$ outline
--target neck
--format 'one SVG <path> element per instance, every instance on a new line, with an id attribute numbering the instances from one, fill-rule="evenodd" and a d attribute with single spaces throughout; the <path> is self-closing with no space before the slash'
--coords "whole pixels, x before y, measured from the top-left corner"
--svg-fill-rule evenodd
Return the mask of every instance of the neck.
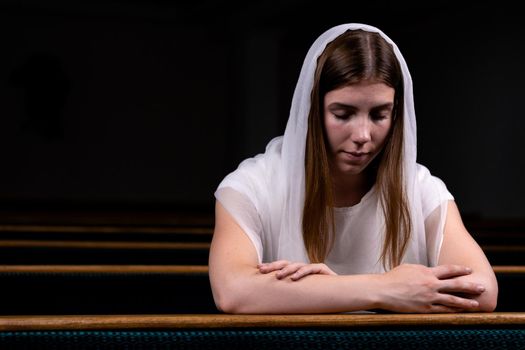
<path id="1" fill-rule="evenodd" d="M 366 193 L 370 190 L 374 183 L 373 178 L 367 171 L 356 175 L 340 174 L 335 174 L 332 176 L 333 186 L 334 203 L 335 207 L 349 207 L 358 204 Z"/>

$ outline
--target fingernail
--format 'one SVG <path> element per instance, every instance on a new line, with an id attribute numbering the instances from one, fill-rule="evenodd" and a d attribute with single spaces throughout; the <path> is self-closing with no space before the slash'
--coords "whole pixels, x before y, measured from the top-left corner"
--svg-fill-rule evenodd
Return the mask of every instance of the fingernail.
<path id="1" fill-rule="evenodd" d="M 472 271 L 472 269 L 468 267 L 466 269 L 467 273 L 471 273 Z"/>
<path id="2" fill-rule="evenodd" d="M 481 292 L 485 291 L 485 287 L 482 285 L 478 285 L 477 288 L 478 291 Z"/>
<path id="3" fill-rule="evenodd" d="M 476 300 L 472 300 L 471 303 L 471 304 L 473 307 L 477 307 L 479 304 Z"/>

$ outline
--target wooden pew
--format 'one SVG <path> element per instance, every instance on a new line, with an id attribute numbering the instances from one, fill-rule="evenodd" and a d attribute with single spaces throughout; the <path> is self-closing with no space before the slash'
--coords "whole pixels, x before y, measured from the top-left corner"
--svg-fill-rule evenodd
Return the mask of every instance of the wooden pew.
<path id="1" fill-rule="evenodd" d="M 185 226 L 167 227 L 145 226 L 108 226 L 20 225 L 0 225 L 0 264 L 42 264 L 46 265 L 63 264 L 132 264 L 206 265 L 208 261 L 209 249 L 212 233 L 212 228 L 205 226 Z"/>
<path id="2" fill-rule="evenodd" d="M 388 349 L 516 349 L 525 347 L 525 313 L 499 313 L 485 314 L 444 314 L 428 315 L 406 314 L 336 314 L 314 315 L 200 315 L 190 314 L 168 315 L 110 315 L 0 316 L 0 343 L 7 348 L 69 349 L 88 348 L 123 348 L 146 349 L 152 348 L 173 349 L 213 349 L 222 348 L 267 349 L 283 348 L 290 349 L 330 348 L 345 349 L 377 348 Z"/>
<path id="3" fill-rule="evenodd" d="M 520 266 L 493 266 L 498 282 L 499 290 L 498 303 L 496 311 L 525 311 L 525 301 L 523 297 L 525 294 L 525 265 Z"/>
<path id="4" fill-rule="evenodd" d="M 170 266 L 154 265 L 9 265 L 2 265 L 0 269 L 0 279 L 2 283 L 2 298 L 0 298 L 0 315 L 57 314 L 131 314 L 154 313 L 217 313 L 213 299 L 209 282 L 207 266 L 179 265 Z"/>
<path id="5" fill-rule="evenodd" d="M 106 225 L 85 226 L 73 225 L 0 225 L 0 264 L 42 264 L 47 265 L 64 264 L 133 264 L 206 265 L 213 231 L 211 226 L 170 226 Z M 525 265 L 525 235 L 519 232 L 511 232 L 503 230 L 502 232 L 490 231 L 477 231 L 477 238 L 492 265 Z"/>
<path id="6" fill-rule="evenodd" d="M 350 329 L 394 327 L 408 327 L 491 326 L 525 326 L 525 312 L 462 313 L 450 314 L 405 314 L 362 312 L 353 313 L 315 314 L 275 315 L 232 315 L 220 313 L 216 314 L 159 314 L 137 315 L 84 315 L 0 316 L 0 331 L 62 330 L 90 330 L 113 329 L 129 330 L 144 329 L 234 329 L 259 328 L 343 328 Z"/>
<path id="7" fill-rule="evenodd" d="M 105 226 L 118 227 L 122 226 L 135 227 L 212 227 L 214 222 L 214 204 L 198 207 L 185 204 L 181 206 L 168 208 L 164 206 L 151 203 L 145 206 L 129 206 L 125 204 L 105 206 L 103 202 L 90 205 L 79 205 L 79 203 L 69 203 L 65 206 L 55 205 L 47 201 L 31 205 L 25 201 L 21 203 L 14 203 L 4 204 L 0 213 L 0 224 L 7 225 L 60 226 L 83 226 L 88 227 Z"/>
<path id="8" fill-rule="evenodd" d="M 0 302 L 0 314 L 29 314 L 92 313 L 97 314 L 174 312 L 207 313 L 216 312 L 212 297 L 206 268 L 210 243 L 213 229 L 209 220 L 206 224 L 191 221 L 157 225 L 144 221 L 129 224 L 108 221 L 104 223 L 78 225 L 45 223 L 38 224 L 14 223 L 0 225 L 0 277 L 5 287 L 3 293 L 12 297 L 12 302 Z M 497 223 L 472 226 L 473 233 L 484 249 L 493 264 L 500 284 L 498 311 L 525 311 L 525 301 L 520 297 L 525 294 L 524 263 L 525 238 L 517 225 Z"/>
<path id="9" fill-rule="evenodd" d="M 512 220 L 484 220 L 472 218 L 465 218 L 465 225 L 474 238 L 483 249 L 489 260 L 492 265 L 525 265 L 525 221 L 516 219 Z"/>

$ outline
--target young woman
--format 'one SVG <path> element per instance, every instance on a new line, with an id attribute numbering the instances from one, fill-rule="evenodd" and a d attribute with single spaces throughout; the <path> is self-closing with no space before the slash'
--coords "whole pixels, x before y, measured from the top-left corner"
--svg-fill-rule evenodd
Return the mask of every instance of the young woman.
<path id="1" fill-rule="evenodd" d="M 416 126 L 411 77 L 403 57 L 394 43 L 380 29 L 362 24 L 344 24 L 329 29 L 314 42 L 305 59 L 293 98 L 290 115 L 284 135 L 271 140 L 264 153 L 244 161 L 220 183 L 216 192 L 216 222 L 209 260 L 210 282 L 217 307 L 227 313 L 321 313 L 381 309 L 397 312 L 434 312 L 493 311 L 496 306 L 498 290 L 494 273 L 483 252 L 464 227 L 458 208 L 444 183 L 416 161 Z"/>

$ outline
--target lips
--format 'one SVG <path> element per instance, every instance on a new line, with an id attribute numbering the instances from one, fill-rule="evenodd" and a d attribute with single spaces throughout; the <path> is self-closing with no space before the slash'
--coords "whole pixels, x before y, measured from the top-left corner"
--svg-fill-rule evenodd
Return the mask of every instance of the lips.
<path id="1" fill-rule="evenodd" d="M 346 152 L 344 153 L 348 153 L 352 155 L 352 156 L 359 157 L 364 156 L 370 154 L 366 152 Z"/>
<path id="2" fill-rule="evenodd" d="M 348 152 L 346 151 L 342 151 L 343 154 L 346 159 L 350 161 L 361 161 L 368 157 L 370 154 L 370 152 L 358 152 L 352 151 Z"/>

